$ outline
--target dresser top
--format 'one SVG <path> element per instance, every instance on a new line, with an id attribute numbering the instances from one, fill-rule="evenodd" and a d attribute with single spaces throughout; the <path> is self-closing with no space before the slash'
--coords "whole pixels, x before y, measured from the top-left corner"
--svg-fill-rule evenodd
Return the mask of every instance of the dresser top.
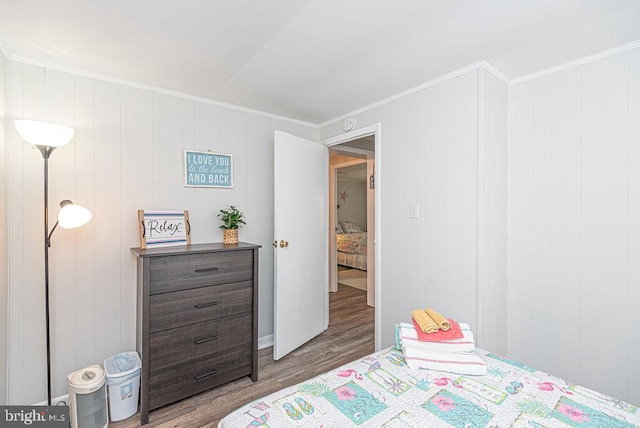
<path id="1" fill-rule="evenodd" d="M 138 257 L 148 257 L 174 255 L 197 254 L 202 253 L 243 250 L 261 248 L 261 245 L 241 242 L 237 244 L 224 244 L 219 242 L 217 243 L 209 243 L 185 245 L 178 246 L 160 247 L 149 249 L 131 248 L 132 253 Z"/>

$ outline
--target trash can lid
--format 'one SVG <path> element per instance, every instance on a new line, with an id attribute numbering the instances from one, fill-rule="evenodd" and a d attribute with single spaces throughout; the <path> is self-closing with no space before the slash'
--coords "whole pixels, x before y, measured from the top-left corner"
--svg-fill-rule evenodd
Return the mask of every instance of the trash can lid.
<path id="1" fill-rule="evenodd" d="M 141 361 L 139 355 L 134 351 L 130 351 L 117 354 L 104 360 L 104 366 L 107 378 L 126 376 L 141 369 Z"/>
<path id="2" fill-rule="evenodd" d="M 68 379 L 70 384 L 76 387 L 85 388 L 90 388 L 94 386 L 98 385 L 104 381 L 105 374 L 102 368 L 98 365 L 93 365 L 77 371 L 68 375 Z"/>

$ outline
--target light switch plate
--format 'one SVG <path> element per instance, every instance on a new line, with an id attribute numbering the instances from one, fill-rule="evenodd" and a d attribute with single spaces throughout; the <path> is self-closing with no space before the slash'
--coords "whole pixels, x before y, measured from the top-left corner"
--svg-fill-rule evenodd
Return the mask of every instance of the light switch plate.
<path id="1" fill-rule="evenodd" d="M 419 217 L 419 204 L 415 203 L 411 203 L 413 204 L 410 204 L 410 218 L 414 219 L 418 219 Z"/>

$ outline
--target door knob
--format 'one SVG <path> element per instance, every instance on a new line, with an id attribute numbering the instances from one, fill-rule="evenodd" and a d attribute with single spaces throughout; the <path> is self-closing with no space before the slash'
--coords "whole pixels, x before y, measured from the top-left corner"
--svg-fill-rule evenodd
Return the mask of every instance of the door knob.
<path id="1" fill-rule="evenodd" d="M 289 245 L 287 241 L 281 240 L 280 241 L 280 248 L 285 248 L 289 246 L 287 245 Z"/>

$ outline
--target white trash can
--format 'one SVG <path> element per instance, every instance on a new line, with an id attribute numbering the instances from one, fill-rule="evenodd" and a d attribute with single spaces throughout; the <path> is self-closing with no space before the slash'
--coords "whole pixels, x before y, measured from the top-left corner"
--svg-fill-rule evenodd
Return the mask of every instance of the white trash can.
<path id="1" fill-rule="evenodd" d="M 137 411 L 138 407 L 141 365 L 141 361 L 139 355 L 134 351 L 117 354 L 104 360 L 104 365 L 106 376 L 106 384 L 108 388 L 108 396 L 110 420 L 114 422 L 122 420 L 134 415 Z"/>

